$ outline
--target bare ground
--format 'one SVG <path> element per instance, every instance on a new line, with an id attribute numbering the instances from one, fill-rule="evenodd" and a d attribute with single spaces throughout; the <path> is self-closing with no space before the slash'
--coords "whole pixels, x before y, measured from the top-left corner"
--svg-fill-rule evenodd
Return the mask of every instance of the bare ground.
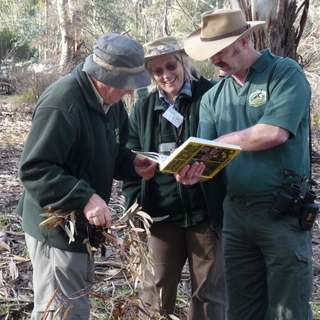
<path id="1" fill-rule="evenodd" d="M 22 187 L 17 176 L 17 170 L 20 156 L 27 133 L 29 129 L 31 118 L 31 111 L 22 107 L 17 107 L 17 96 L 0 96 L 0 319 L 26 319 L 29 315 L 33 305 L 32 276 L 32 266 L 28 257 L 21 225 L 20 219 L 14 212 L 16 206 L 22 191 Z M 93 291 L 94 295 L 102 295 L 107 298 L 94 297 L 92 319 L 109 319 L 108 313 L 118 301 L 123 301 L 126 291 L 130 293 L 130 278 L 123 263 L 119 258 L 115 248 L 109 247 L 106 253 L 106 257 L 97 259 L 96 264 L 96 283 Z M 314 262 L 314 292 L 312 300 L 314 312 L 314 319 L 320 319 L 320 280 L 320 222 L 316 220 L 313 236 Z M 189 296 L 189 275 L 186 271 L 179 287 L 179 293 L 177 313 L 180 319 L 185 319 Z M 121 193 L 120 183 L 115 181 L 110 205 L 114 214 L 119 215 L 124 212 L 124 199 Z M 313 177 L 316 181 L 320 181 L 320 157 L 316 151 L 313 158 Z M 318 151 L 318 143 L 315 138 L 314 150 Z M 108 306 L 106 300 L 112 300 L 112 307 Z M 124 288 L 120 294 L 118 288 Z"/>

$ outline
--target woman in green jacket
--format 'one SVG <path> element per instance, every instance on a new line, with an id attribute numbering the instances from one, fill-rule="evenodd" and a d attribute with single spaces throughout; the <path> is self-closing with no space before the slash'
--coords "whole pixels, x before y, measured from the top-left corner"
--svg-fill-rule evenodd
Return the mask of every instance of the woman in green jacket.
<path id="1" fill-rule="evenodd" d="M 157 170 L 154 177 L 148 181 L 132 182 L 124 183 L 123 190 L 128 206 L 132 205 L 136 200 L 151 217 L 168 217 L 160 222 L 152 224 L 149 245 L 154 257 L 154 275 L 149 275 L 147 279 L 151 285 L 145 285 L 140 297 L 144 305 L 157 306 L 162 314 L 174 314 L 177 288 L 180 281 L 182 269 L 188 259 L 191 278 L 191 297 L 188 320 L 206 319 L 225 320 L 223 262 L 221 246 L 222 202 L 224 191 L 221 175 L 211 181 L 204 183 L 209 187 L 216 187 L 215 197 L 206 200 L 200 183 L 189 186 L 178 183 L 172 174 L 164 174 Z M 202 95 L 212 87 L 213 83 L 203 78 L 198 70 L 191 62 L 174 37 L 164 37 L 144 45 L 145 53 L 145 64 L 151 78 L 151 85 L 146 89 L 139 90 L 137 102 L 130 116 L 130 136 L 127 146 L 132 149 L 168 153 L 190 137 L 196 135 L 199 116 L 199 106 Z"/>

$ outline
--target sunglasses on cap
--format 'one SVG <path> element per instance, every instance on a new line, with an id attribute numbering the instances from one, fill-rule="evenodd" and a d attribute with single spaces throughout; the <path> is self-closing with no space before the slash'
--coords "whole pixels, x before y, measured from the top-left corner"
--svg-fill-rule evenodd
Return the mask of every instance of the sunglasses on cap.
<path id="1" fill-rule="evenodd" d="M 165 71 L 171 72 L 175 70 L 176 70 L 178 63 L 179 60 L 174 61 L 176 62 L 170 62 L 163 68 L 156 68 L 150 72 L 154 75 L 158 77 L 162 76 Z"/>

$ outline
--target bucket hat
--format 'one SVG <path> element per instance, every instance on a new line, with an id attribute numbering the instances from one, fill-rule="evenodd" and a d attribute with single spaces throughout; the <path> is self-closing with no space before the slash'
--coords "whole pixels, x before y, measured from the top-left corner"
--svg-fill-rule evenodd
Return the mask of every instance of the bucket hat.
<path id="1" fill-rule="evenodd" d="M 184 52 L 184 49 L 179 46 L 178 40 L 174 37 L 163 37 L 156 40 L 147 43 L 143 45 L 144 50 L 145 54 L 145 61 L 162 56 L 179 52 Z"/>
<path id="2" fill-rule="evenodd" d="M 244 14 L 240 9 L 220 9 L 218 10 L 205 12 L 202 16 L 202 27 L 190 34 L 184 42 L 184 48 L 187 54 L 192 58 L 198 61 L 206 60 L 217 53 L 238 40 L 246 36 L 263 27 L 266 22 L 264 21 L 246 21 Z"/>
<path id="3" fill-rule="evenodd" d="M 95 79 L 111 87 L 126 90 L 132 90 L 148 86 L 151 81 L 144 64 L 144 53 L 142 45 L 137 41 L 127 36 L 116 34 L 105 34 L 98 39 L 94 47 L 94 53 L 87 57 L 83 66 L 83 70 Z"/>

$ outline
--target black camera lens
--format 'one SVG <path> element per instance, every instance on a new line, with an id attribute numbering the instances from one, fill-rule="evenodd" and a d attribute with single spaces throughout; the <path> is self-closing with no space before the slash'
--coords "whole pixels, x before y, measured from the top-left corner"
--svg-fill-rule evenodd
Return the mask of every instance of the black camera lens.
<path id="1" fill-rule="evenodd" d="M 316 192 L 315 192 L 312 190 L 308 190 L 305 195 L 304 200 L 305 202 L 310 203 L 314 202 L 314 200 L 315 200 L 317 196 Z"/>
<path id="2" fill-rule="evenodd" d="M 289 193 L 295 198 L 297 198 L 299 195 L 301 191 L 301 187 L 300 186 L 296 184 L 292 184 L 288 190 Z"/>
<path id="3" fill-rule="evenodd" d="M 294 197 L 287 192 L 279 192 L 279 193 L 274 202 L 272 208 L 271 206 L 270 212 L 272 219 L 277 220 L 281 218 L 283 213 L 288 212 L 291 207 L 294 200 Z"/>

